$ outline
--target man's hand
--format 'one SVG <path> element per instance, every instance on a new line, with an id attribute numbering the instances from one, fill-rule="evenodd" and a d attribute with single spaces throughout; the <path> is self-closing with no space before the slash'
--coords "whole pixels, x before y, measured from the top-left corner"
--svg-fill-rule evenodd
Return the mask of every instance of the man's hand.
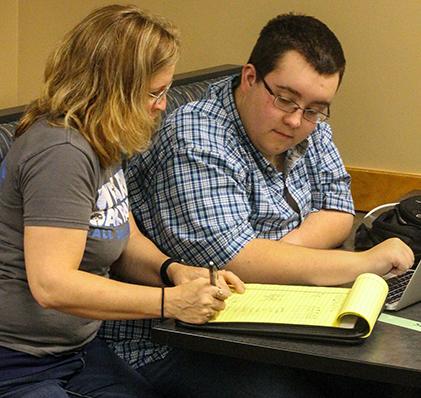
<path id="1" fill-rule="evenodd" d="M 382 242 L 368 250 L 361 253 L 365 258 L 368 264 L 371 264 L 373 271 L 379 275 L 384 275 L 390 272 L 397 275 L 400 275 L 406 272 L 413 264 L 415 260 L 414 254 L 410 247 L 408 246 L 398 238 L 391 238 Z"/>

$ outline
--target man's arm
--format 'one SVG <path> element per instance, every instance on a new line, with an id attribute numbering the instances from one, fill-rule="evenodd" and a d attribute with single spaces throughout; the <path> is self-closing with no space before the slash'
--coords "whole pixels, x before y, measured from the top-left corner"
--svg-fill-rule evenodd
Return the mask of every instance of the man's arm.
<path id="1" fill-rule="evenodd" d="M 344 242 L 351 232 L 353 221 L 354 208 L 350 188 L 350 177 L 345 168 L 338 150 L 334 143 L 330 126 L 326 123 L 321 123 L 315 130 L 309 138 L 308 151 L 305 158 L 307 163 L 306 169 L 312 197 L 312 211 L 306 217 L 299 226 L 283 237 L 282 241 L 293 244 L 313 248 L 326 249 L 338 247 Z M 290 184 L 289 189 L 295 192 L 295 196 L 299 197 L 301 193 L 295 189 L 301 185 L 301 181 L 295 176 Z"/>
<path id="2" fill-rule="evenodd" d="M 316 285 L 339 285 L 353 281 L 360 273 L 371 272 L 382 276 L 390 272 L 399 274 L 411 267 L 414 261 L 414 255 L 411 249 L 399 239 L 393 238 L 387 240 L 367 251 L 358 253 L 339 250 L 322 250 L 292 245 L 282 241 L 273 241 L 265 239 L 255 239 L 251 241 L 227 264 L 226 269 L 236 273 L 244 282 L 291 284 Z"/>
<path id="3" fill-rule="evenodd" d="M 413 264 L 413 254 L 407 246 L 396 240 L 385 243 L 381 248 L 365 253 L 354 253 L 310 248 L 289 244 L 283 241 L 257 238 L 255 225 L 259 220 L 253 219 L 258 205 L 251 201 L 252 194 L 256 195 L 250 183 L 248 167 L 244 159 L 227 145 L 217 145 L 211 139 L 227 136 L 226 129 L 204 118 L 195 121 L 195 136 L 200 142 L 195 145 L 183 132 L 191 131 L 191 126 L 183 124 L 186 118 L 180 118 L 178 126 L 167 125 L 167 129 L 162 131 L 160 146 L 152 148 L 160 155 L 154 157 L 154 171 L 148 184 L 136 188 L 140 192 L 146 192 L 140 200 L 131 202 L 138 221 L 158 245 L 173 256 L 183 257 L 186 261 L 205 266 L 212 260 L 218 267 L 223 267 L 236 273 L 246 282 L 279 283 L 295 283 L 325 285 L 335 285 L 353 281 L 358 274 L 365 272 L 386 273 L 394 267 L 399 272 Z M 333 178 L 343 180 L 342 176 L 337 173 L 338 167 L 330 162 L 323 174 L 323 190 L 318 190 L 319 196 L 312 202 L 314 209 L 344 209 L 342 190 L 329 189 L 332 179 L 328 170 L 333 169 Z M 315 232 L 320 219 L 324 229 L 331 228 L 329 232 L 332 236 L 340 235 L 338 242 L 348 233 L 352 217 L 345 214 L 346 220 L 335 221 L 345 225 L 342 232 L 336 233 L 340 228 L 327 219 L 310 218 L 303 224 L 302 235 L 306 240 L 321 245 Z M 181 136 L 175 141 L 170 133 L 175 127 Z M 335 213 L 327 211 L 319 214 L 329 216 Z M 348 185 L 345 181 L 343 190 L 349 192 Z M 167 141 L 173 139 L 173 145 L 168 145 Z M 263 233 L 269 234 L 262 224 Z M 150 172 L 147 168 L 138 173 Z M 330 240 L 329 245 L 337 244 Z"/>
<path id="4" fill-rule="evenodd" d="M 299 227 L 290 232 L 281 240 L 286 243 L 310 248 L 323 249 L 329 249 L 338 247 L 344 242 L 351 232 L 353 221 L 353 214 L 331 210 L 321 210 L 309 214 Z"/>

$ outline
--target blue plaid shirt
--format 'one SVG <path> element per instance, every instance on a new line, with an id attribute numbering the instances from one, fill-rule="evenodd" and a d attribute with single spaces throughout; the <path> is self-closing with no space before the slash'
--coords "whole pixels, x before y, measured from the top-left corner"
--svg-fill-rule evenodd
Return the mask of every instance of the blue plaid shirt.
<path id="1" fill-rule="evenodd" d="M 350 187 L 350 178 L 345 169 L 337 149 L 332 140 L 332 131 L 327 123 L 319 123 L 309 138 L 287 152 L 285 173 L 277 171 L 252 144 L 245 131 L 235 105 L 232 87 L 232 77 L 210 86 L 206 100 L 190 103 L 180 108 L 169 116 L 148 151 L 132 159 L 127 173 L 132 211 L 140 227 L 163 251 L 172 256 L 192 263 L 205 265 L 212 261 L 220 266 L 226 265 L 251 239 L 258 238 L 278 240 L 300 224 L 309 213 L 323 209 L 331 209 L 354 213 Z M 287 190 L 297 204 L 298 211 L 293 210 L 287 198 Z"/>
<path id="2" fill-rule="evenodd" d="M 306 140 L 287 152 L 284 172 L 277 171 L 252 144 L 245 131 L 235 105 L 233 93 L 233 78 L 228 78 L 210 86 L 205 100 L 190 103 L 179 108 L 167 118 L 148 151 L 131 159 L 127 174 L 129 194 L 132 211 L 141 230 L 148 236 L 167 254 L 193 264 L 207 265 L 211 260 L 220 267 L 226 265 L 251 239 L 260 238 L 278 240 L 295 228 L 311 213 L 323 209 L 331 209 L 350 213 L 354 213 L 353 203 L 350 190 L 350 178 L 345 169 L 337 149 L 333 142 L 330 126 L 326 123 L 320 123 Z"/>

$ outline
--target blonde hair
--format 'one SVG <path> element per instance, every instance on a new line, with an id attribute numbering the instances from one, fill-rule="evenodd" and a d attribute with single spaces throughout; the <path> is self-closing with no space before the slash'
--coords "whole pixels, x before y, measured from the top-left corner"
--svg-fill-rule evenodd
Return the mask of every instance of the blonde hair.
<path id="1" fill-rule="evenodd" d="M 41 96 L 29 105 L 17 128 L 17 135 L 22 135 L 39 117 L 46 117 L 51 125 L 75 128 L 85 137 L 97 154 L 103 168 L 121 160 L 122 156 L 129 156 L 146 148 L 156 127 L 156 123 L 147 106 L 149 99 L 148 93 L 153 75 L 164 68 L 174 65 L 178 59 L 179 51 L 179 43 L 178 32 L 172 24 L 162 18 L 145 13 L 134 6 L 111 5 L 96 10 L 91 13 L 67 34 L 47 62 L 44 77 L 45 83 Z"/>

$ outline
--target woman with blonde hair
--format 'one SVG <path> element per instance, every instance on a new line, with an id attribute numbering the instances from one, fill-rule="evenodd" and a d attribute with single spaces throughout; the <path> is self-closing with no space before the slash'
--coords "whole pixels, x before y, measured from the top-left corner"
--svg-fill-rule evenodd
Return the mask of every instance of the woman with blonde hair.
<path id="1" fill-rule="evenodd" d="M 203 323 L 224 307 L 224 300 L 229 295 L 228 282 L 242 292 L 242 282 L 230 272 L 221 272 L 218 286 L 211 286 L 204 269 L 173 263 L 166 274 L 176 286 L 164 289 L 160 274 L 161 264 L 168 264 L 168 257 L 139 232 L 130 213 L 122 161 L 147 146 L 161 111 L 165 109 L 167 91 L 171 83 L 179 51 L 178 34 L 172 25 L 162 19 L 142 12 L 133 6 L 112 5 L 94 11 L 68 33 L 48 61 L 45 71 L 45 84 L 41 96 L 30 105 L 17 128 L 17 137 L 0 168 L 0 297 L 0 396 L 5 397 L 151 397 L 155 394 L 146 381 L 113 353 L 96 335 L 102 320 L 135 319 L 170 317 L 194 323 Z M 108 278 L 110 272 L 117 276 L 113 279 Z"/>

